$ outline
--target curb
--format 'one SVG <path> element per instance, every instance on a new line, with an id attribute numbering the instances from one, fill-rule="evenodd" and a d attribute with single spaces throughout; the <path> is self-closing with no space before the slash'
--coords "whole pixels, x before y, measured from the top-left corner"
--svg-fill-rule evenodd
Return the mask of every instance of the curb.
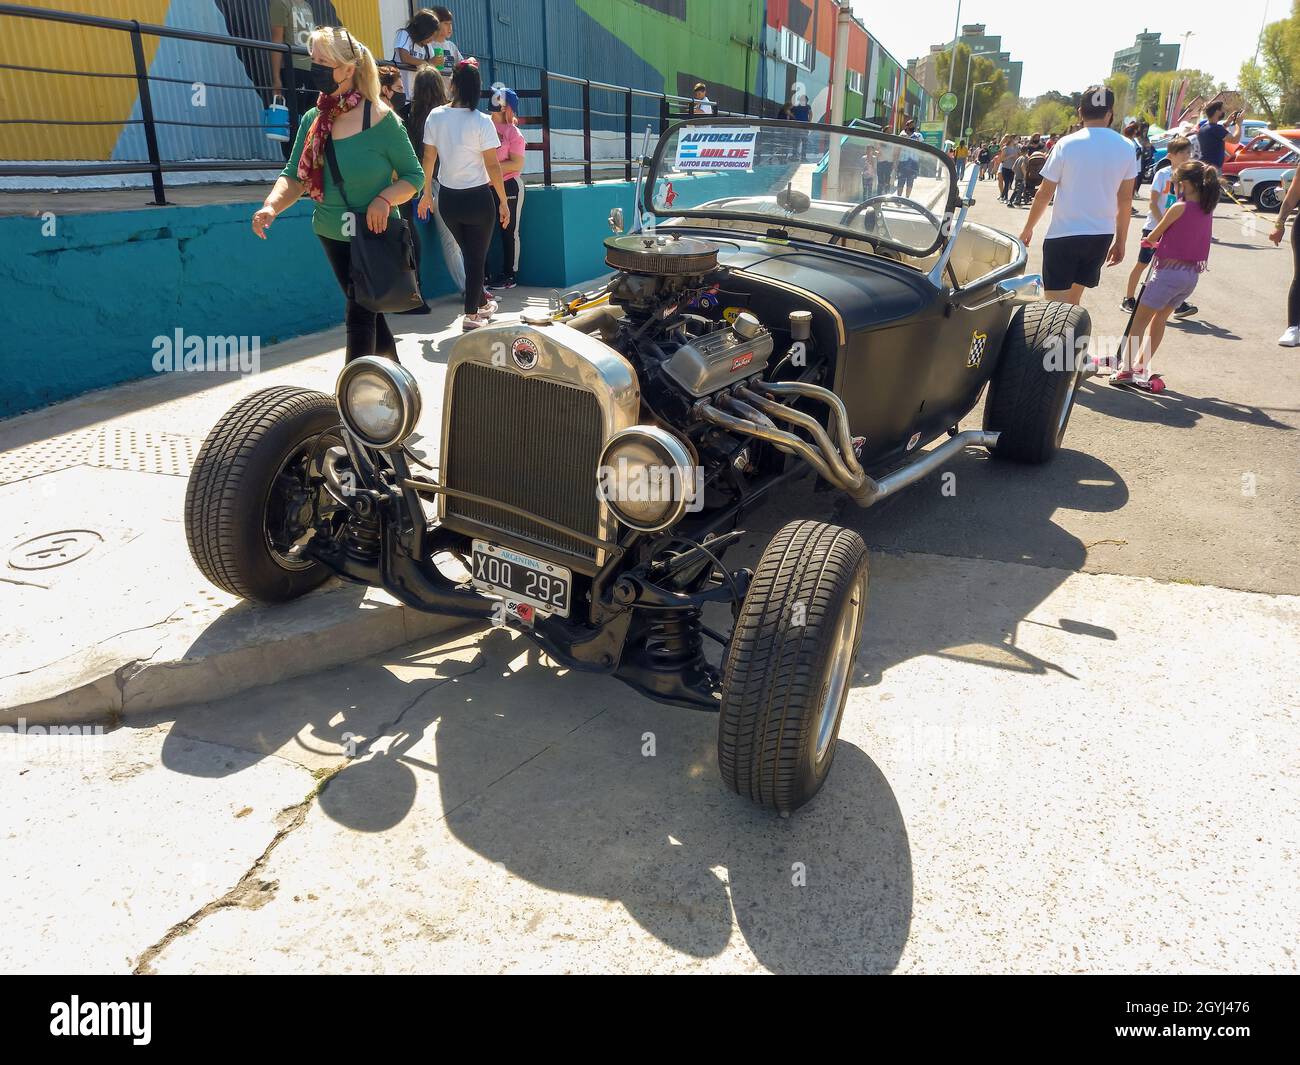
<path id="1" fill-rule="evenodd" d="M 401 604 L 381 590 L 336 583 L 292 603 L 276 607 L 239 606 L 161 623 L 126 633 L 31 672 L 0 681 L 0 726 L 16 726 L 20 718 L 28 725 L 119 724 L 129 718 L 216 699 L 359 660 L 437 634 L 475 625 L 465 619 L 430 615 Z"/>

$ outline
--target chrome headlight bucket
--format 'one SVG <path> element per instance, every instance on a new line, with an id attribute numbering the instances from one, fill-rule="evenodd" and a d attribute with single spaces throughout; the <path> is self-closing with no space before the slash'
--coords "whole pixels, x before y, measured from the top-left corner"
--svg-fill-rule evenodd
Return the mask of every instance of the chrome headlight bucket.
<path id="1" fill-rule="evenodd" d="M 338 408 L 344 424 L 353 436 L 369 447 L 383 451 L 398 446 L 414 432 L 421 410 L 421 398 L 415 378 L 404 367 L 390 359 L 376 356 L 365 356 L 347 363 L 337 379 L 336 392 Z"/>
<path id="2" fill-rule="evenodd" d="M 695 501 L 703 486 L 697 482 L 696 468 L 687 446 L 676 436 L 657 426 L 636 425 L 615 433 L 604 445 L 597 471 L 597 492 L 619 521 L 630 528 L 644 532 L 656 532 L 675 524 Z"/>

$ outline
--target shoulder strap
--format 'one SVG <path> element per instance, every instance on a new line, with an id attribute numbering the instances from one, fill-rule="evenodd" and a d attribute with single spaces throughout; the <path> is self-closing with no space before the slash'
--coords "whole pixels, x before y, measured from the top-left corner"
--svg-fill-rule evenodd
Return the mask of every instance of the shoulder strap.
<path id="1" fill-rule="evenodd" d="M 326 141 L 325 154 L 334 182 L 338 187 L 346 208 L 352 210 L 348 204 L 344 181 L 338 164 L 332 134 Z M 371 127 L 371 103 L 368 99 L 364 101 L 363 116 L 363 130 Z"/>
<path id="2" fill-rule="evenodd" d="M 337 160 L 332 134 L 326 141 L 325 152 L 327 162 L 330 168 L 331 174 L 335 183 L 338 187 L 346 208 L 347 200 L 344 182 Z"/>

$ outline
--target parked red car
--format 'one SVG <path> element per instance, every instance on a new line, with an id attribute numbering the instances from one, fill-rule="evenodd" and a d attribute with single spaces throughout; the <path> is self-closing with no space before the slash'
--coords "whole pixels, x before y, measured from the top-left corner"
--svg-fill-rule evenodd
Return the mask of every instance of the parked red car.
<path id="1" fill-rule="evenodd" d="M 1240 145 L 1225 163 L 1222 171 L 1225 176 L 1234 175 L 1247 168 L 1272 164 L 1286 155 L 1289 149 L 1267 135 L 1261 134 Z M 1294 142 L 1300 140 L 1300 129 L 1285 129 L 1276 131 L 1278 135 Z"/>

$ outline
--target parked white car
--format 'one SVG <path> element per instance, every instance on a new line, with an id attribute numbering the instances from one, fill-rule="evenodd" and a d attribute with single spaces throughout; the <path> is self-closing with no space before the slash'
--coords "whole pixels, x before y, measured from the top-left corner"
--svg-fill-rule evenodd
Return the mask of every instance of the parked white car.
<path id="1" fill-rule="evenodd" d="M 1279 160 L 1279 165 L 1248 168 L 1240 172 L 1233 187 L 1234 195 L 1243 200 L 1249 198 L 1259 210 L 1274 212 L 1278 211 L 1297 164 L 1297 154 L 1293 152 Z"/>

